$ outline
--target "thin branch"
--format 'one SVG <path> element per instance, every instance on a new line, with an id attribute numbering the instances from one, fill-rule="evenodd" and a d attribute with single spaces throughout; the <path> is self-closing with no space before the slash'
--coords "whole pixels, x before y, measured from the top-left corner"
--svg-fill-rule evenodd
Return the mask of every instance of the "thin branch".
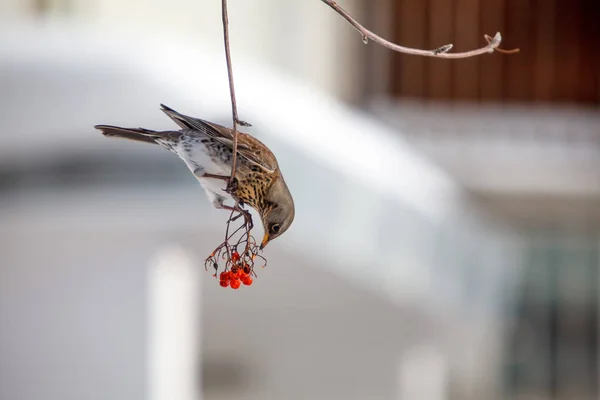
<path id="1" fill-rule="evenodd" d="M 370 40 L 394 51 L 407 54 L 439 58 L 456 59 L 472 57 L 493 52 L 497 49 L 501 42 L 502 38 L 499 32 L 492 38 L 486 35 L 486 40 L 489 38 L 487 46 L 477 49 L 465 52 L 455 53 L 447 53 L 452 49 L 453 45 L 449 44 L 444 45 L 432 50 L 427 50 L 410 48 L 398 45 L 387 40 L 379 36 L 367 29 L 359 23 L 333 0 L 320 0 L 345 19 L 349 23 L 360 33 L 365 44 Z M 502 53 L 510 54 L 519 51 L 517 50 L 501 50 Z"/>
<path id="2" fill-rule="evenodd" d="M 234 183 L 237 160 L 238 135 L 237 126 L 239 122 L 237 110 L 237 106 L 235 94 L 234 82 L 229 41 L 229 25 L 227 7 L 227 0 L 222 0 L 222 17 L 224 41 L 226 60 L 228 75 L 230 94 L 232 111 L 233 127 L 234 134 L 233 141 L 233 148 L 232 165 L 229 186 L 232 186 Z"/>

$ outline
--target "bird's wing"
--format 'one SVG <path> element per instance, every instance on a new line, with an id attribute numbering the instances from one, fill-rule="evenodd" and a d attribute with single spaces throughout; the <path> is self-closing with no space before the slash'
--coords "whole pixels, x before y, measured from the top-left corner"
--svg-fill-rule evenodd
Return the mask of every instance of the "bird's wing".
<path id="1" fill-rule="evenodd" d="M 200 119 L 191 117 L 181 114 L 165 105 L 161 104 L 162 110 L 168 116 L 178 125 L 183 129 L 191 129 L 200 131 L 204 133 L 232 149 L 233 149 L 233 130 L 217 124 Z M 272 173 L 276 171 L 278 167 L 276 159 L 272 152 L 261 142 L 257 139 L 247 134 L 238 131 L 238 154 L 247 160 L 263 169 L 267 172 Z"/>

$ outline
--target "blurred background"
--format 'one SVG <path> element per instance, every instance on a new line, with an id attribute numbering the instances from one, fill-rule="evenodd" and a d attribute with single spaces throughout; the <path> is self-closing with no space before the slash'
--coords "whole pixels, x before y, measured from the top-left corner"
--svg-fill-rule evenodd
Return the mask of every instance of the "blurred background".
<path id="1" fill-rule="evenodd" d="M 518 55 L 497 54 L 452 61 L 397 54 L 371 43 L 365 46 L 356 30 L 318 0 L 230 0 L 231 43 L 240 118 L 254 124 L 248 130 L 274 150 L 297 204 L 293 228 L 264 250 L 270 265 L 259 271 L 254 286 L 236 291 L 222 289 L 203 267 L 203 260 L 221 240 L 227 213 L 213 209 L 197 182 L 176 157 L 156 147 L 105 138 L 92 128 L 96 123 L 170 130 L 175 125 L 158 110 L 161 102 L 183 113 L 229 125 L 231 119 L 219 0 L 0 0 L 0 400 L 141 399 L 349 399 L 364 400 L 597 399 L 599 374 L 600 164 L 600 1 L 588 0 L 340 0 L 340 5 L 371 29 L 394 42 L 410 47 L 433 48 L 452 42 L 458 52 L 484 46 L 483 34 L 503 33 L 503 49 L 521 48 Z"/>

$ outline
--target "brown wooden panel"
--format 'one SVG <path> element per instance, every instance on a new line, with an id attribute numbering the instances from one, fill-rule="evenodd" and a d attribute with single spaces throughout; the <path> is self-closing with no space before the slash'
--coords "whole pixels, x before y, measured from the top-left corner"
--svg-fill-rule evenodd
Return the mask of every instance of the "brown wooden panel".
<path id="1" fill-rule="evenodd" d="M 532 68 L 534 68 L 533 97 L 534 101 L 543 102 L 549 102 L 555 97 L 556 83 L 557 77 L 555 73 L 555 59 L 558 55 L 555 47 L 557 32 L 556 30 L 557 10 L 556 0 L 535 0 L 533 4 L 537 17 L 535 20 L 535 47 L 534 62 Z"/>
<path id="2" fill-rule="evenodd" d="M 429 40 L 427 48 L 435 48 L 453 41 L 454 15 L 455 0 L 430 0 L 428 14 Z M 431 58 L 427 60 L 427 92 L 430 99 L 437 100 L 450 100 L 452 96 L 452 91 L 453 87 L 452 80 L 453 61 L 449 60 Z"/>
<path id="3" fill-rule="evenodd" d="M 391 92 L 396 96 L 400 97 L 404 96 L 402 89 L 401 78 L 402 72 L 400 63 L 401 55 L 395 52 L 391 52 L 389 60 L 389 83 Z M 390 41 L 402 44 L 400 41 L 401 31 L 401 21 L 399 18 L 400 0 L 392 0 L 392 3 L 390 7 L 390 13 L 391 13 L 389 30 L 391 33 Z"/>
<path id="4" fill-rule="evenodd" d="M 452 101 L 459 100 L 517 102 L 574 102 L 600 105 L 600 53 L 597 49 L 600 42 L 600 0 L 391 0 L 394 8 L 391 40 L 406 46 L 431 49 L 449 42 L 455 43 L 454 51 L 463 51 L 484 45 L 483 34 L 493 35 L 499 30 L 503 35 L 502 47 L 507 49 L 519 47 L 522 51 L 516 55 L 491 54 L 465 60 L 448 60 L 428 58 L 392 53 L 391 70 L 392 94 L 401 97 Z"/>
<path id="5" fill-rule="evenodd" d="M 532 99 L 532 86 L 533 70 L 531 67 L 534 53 L 533 44 L 535 40 L 534 36 L 535 32 L 533 28 L 534 14 L 532 7 L 532 0 L 507 0 L 506 27 L 504 35 L 504 47 L 510 48 L 514 47 L 518 47 L 522 50 L 518 54 L 506 57 L 505 83 L 506 87 L 505 96 L 505 100 L 521 102 Z"/>
<path id="6" fill-rule="evenodd" d="M 465 51 L 474 49 L 481 46 L 483 41 L 479 34 L 479 0 L 455 0 L 455 20 L 454 51 Z M 475 101 L 478 99 L 479 67 L 480 57 L 473 57 L 453 61 L 453 86 L 454 98 L 457 100 L 468 100 Z"/>
<path id="7" fill-rule="evenodd" d="M 600 105 L 600 4 L 600 0 L 587 0 L 582 3 L 581 19 L 579 40 L 580 58 L 578 78 L 578 101 L 584 103 L 592 105 Z"/>
<path id="8" fill-rule="evenodd" d="M 481 56 L 479 79 L 479 98 L 483 101 L 501 101 L 503 97 L 504 83 L 502 79 L 505 60 L 506 56 L 498 54 L 491 54 Z M 483 0 L 480 7 L 480 36 L 487 34 L 493 37 L 498 31 L 505 35 L 505 0 Z"/>
<path id="9" fill-rule="evenodd" d="M 579 86 L 579 46 L 581 11 L 581 2 L 576 1 L 558 0 L 557 3 L 558 7 L 557 30 L 556 44 L 557 48 L 556 66 L 557 70 L 557 91 L 555 99 L 560 102 L 568 102 L 575 101 L 578 97 L 577 93 Z"/>
<path id="10" fill-rule="evenodd" d="M 405 46 L 419 48 L 424 48 L 427 44 L 427 17 L 426 13 L 427 9 L 427 2 L 423 0 L 399 0 L 396 16 L 396 20 L 399 25 L 399 43 Z M 398 61 L 401 75 L 400 78 L 400 89 L 402 94 L 407 97 L 413 97 L 422 98 L 426 96 L 425 87 L 425 58 L 416 56 L 401 54 L 397 54 L 396 58 Z"/>

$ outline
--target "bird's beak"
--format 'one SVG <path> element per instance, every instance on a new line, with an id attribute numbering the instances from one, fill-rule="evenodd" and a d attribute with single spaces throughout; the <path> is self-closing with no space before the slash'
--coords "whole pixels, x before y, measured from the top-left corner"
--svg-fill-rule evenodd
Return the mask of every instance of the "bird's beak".
<path id="1" fill-rule="evenodd" d="M 265 233 L 261 244 L 260 247 L 261 250 L 267 245 L 269 241 L 269 237 L 268 233 Z"/>

